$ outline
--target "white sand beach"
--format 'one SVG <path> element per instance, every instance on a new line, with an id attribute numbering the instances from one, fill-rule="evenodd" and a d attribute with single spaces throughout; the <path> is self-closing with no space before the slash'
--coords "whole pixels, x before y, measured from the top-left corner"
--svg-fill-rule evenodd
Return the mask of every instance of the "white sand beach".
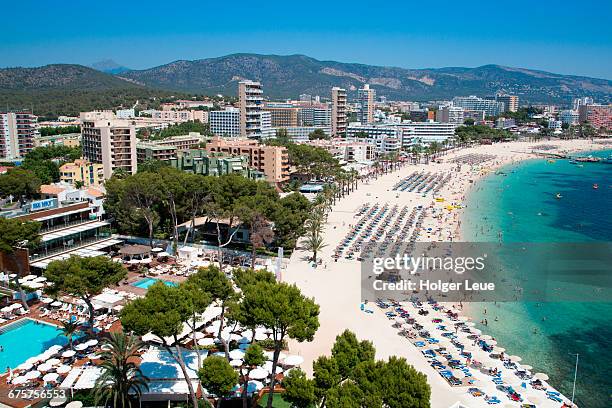
<path id="1" fill-rule="evenodd" d="M 366 306 L 374 313 L 366 313 L 360 310 L 360 261 L 342 257 L 335 262 L 332 256 L 337 245 L 344 238 L 358 218 L 354 215 L 365 203 L 413 208 L 420 205 L 426 209 L 426 215 L 416 241 L 425 242 L 460 241 L 459 228 L 461 216 L 460 211 L 446 207 L 462 204 L 472 183 L 485 174 L 505 164 L 535 157 L 531 152 L 534 146 L 553 145 L 558 148 L 547 152 L 564 152 L 594 150 L 604 147 L 585 140 L 556 141 L 516 142 L 480 146 L 455 151 L 440 157 L 442 162 L 417 165 L 408 165 L 397 171 L 359 185 L 358 189 L 336 203 L 330 212 L 324 235 L 326 244 L 320 255 L 323 263 L 314 269 L 308 261 L 309 252 L 295 251 L 282 277 L 284 281 L 297 284 L 305 295 L 313 297 L 321 308 L 319 329 L 313 342 L 305 343 L 290 342 L 291 352 L 302 356 L 306 360 L 302 366 L 307 373 L 312 374 L 312 362 L 320 355 L 329 354 L 336 336 L 346 329 L 355 332 L 358 338 L 372 341 L 377 350 L 377 357 L 385 359 L 394 355 L 404 357 L 416 368 L 427 375 L 432 389 L 431 406 L 435 408 L 450 407 L 457 403 L 467 407 L 489 406 L 482 397 L 476 398 L 467 393 L 468 386 L 451 387 L 447 382 L 428 362 L 419 349 L 393 327 L 394 321 L 385 316 L 384 311 L 371 302 Z M 451 174 L 450 179 L 435 196 L 445 201 L 436 201 L 431 194 L 392 190 L 394 185 L 412 173 L 421 171 L 436 173 Z M 503 405 L 509 404 L 520 405 L 511 401 L 495 388 L 495 384 L 484 374 L 477 371 L 474 375 L 475 385 L 488 394 L 493 394 L 500 398 Z M 479 165 L 459 165 L 450 160 L 467 154 L 492 155 L 496 157 Z M 561 403 L 548 400 L 545 393 L 529 398 L 540 407 L 560 407 Z M 481 358 L 491 366 L 502 364 L 499 359 L 494 361 L 482 352 Z M 531 388 L 527 385 L 528 390 L 523 390 L 522 394 L 531 395 Z M 406 304 L 406 310 L 413 306 Z"/>

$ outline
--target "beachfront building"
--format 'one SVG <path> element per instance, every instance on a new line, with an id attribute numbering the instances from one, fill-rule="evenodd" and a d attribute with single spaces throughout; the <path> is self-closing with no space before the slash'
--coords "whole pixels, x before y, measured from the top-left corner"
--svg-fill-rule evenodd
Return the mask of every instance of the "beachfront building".
<path id="1" fill-rule="evenodd" d="M 428 144 L 432 142 L 436 142 L 441 143 L 447 140 L 454 138 L 455 134 L 455 130 L 458 125 L 453 123 L 442 123 L 431 121 L 425 122 L 402 122 L 396 126 L 402 129 L 402 147 L 406 148 L 416 143 L 421 143 Z"/>
<path id="2" fill-rule="evenodd" d="M 289 159 L 286 147 L 282 146 L 272 146 L 260 145 L 258 141 L 246 139 L 228 140 L 218 137 L 214 137 L 206 145 L 206 150 L 211 153 L 222 153 L 234 156 L 246 156 L 250 166 L 264 173 L 269 183 L 280 183 L 289 180 Z"/>
<path id="3" fill-rule="evenodd" d="M 204 150 L 188 150 L 177 153 L 175 158 L 170 159 L 171 166 L 180 170 L 196 174 L 208 176 L 219 176 L 229 174 L 238 174 L 244 177 L 256 180 L 265 180 L 265 174 L 262 172 L 250 167 L 246 156 L 230 156 L 220 153 L 209 153 Z"/>
<path id="4" fill-rule="evenodd" d="M 578 124 L 579 122 L 579 114 L 577 110 L 564 110 L 559 113 L 559 118 L 563 124 L 574 125 Z"/>
<path id="5" fill-rule="evenodd" d="M 347 94 L 345 89 L 337 87 L 332 87 L 332 102 L 331 121 L 332 137 L 341 136 L 345 134 L 347 126 Z"/>
<path id="6" fill-rule="evenodd" d="M 81 112 L 81 143 L 83 151 L 83 157 L 92 163 L 103 164 L 104 179 L 110 178 L 115 171 L 120 169 L 130 174 L 135 174 L 137 170 L 137 158 L 135 125 L 129 120 L 117 119 L 112 111 Z"/>
<path id="7" fill-rule="evenodd" d="M 92 163 L 85 159 L 78 159 L 73 162 L 63 164 L 59 169 L 60 177 L 60 181 L 66 183 L 73 185 L 79 183 L 85 186 L 97 186 L 103 183 L 104 180 L 103 165 L 98 163 Z"/>
<path id="8" fill-rule="evenodd" d="M 590 124 L 596 129 L 602 128 L 608 130 L 612 129 L 612 105 L 605 105 L 591 104 L 589 105 L 580 105 L 579 110 L 579 119 L 580 123 L 587 122 Z"/>
<path id="9" fill-rule="evenodd" d="M 209 123 L 212 134 L 217 136 L 234 137 L 240 137 L 240 109 L 229 107 L 224 110 L 214 111 L 209 111 Z"/>
<path id="10" fill-rule="evenodd" d="M 362 88 L 358 89 L 358 99 L 360 107 L 358 114 L 358 120 L 363 124 L 369 124 L 374 122 L 374 113 L 376 94 L 375 90 L 370 88 L 369 84 L 365 84 Z"/>
<path id="11" fill-rule="evenodd" d="M 355 138 L 351 139 L 334 138 L 329 140 L 314 140 L 303 142 L 304 143 L 312 146 L 321 148 L 327 151 L 335 158 L 341 162 L 346 162 L 350 163 L 372 161 L 375 157 L 375 147 L 374 143 L 370 143 L 363 141 L 356 140 Z"/>
<path id="12" fill-rule="evenodd" d="M 484 111 L 486 116 L 498 116 L 499 114 L 504 112 L 505 107 L 504 103 L 499 101 L 480 98 L 476 96 L 472 95 L 465 97 L 456 97 L 452 99 L 453 106 L 460 107 L 466 110 L 477 111 Z"/>
<path id="13" fill-rule="evenodd" d="M 31 201 L 9 208 L 5 208 L 0 211 L 0 216 L 22 220 L 36 221 L 40 223 L 40 242 L 33 250 L 18 250 L 18 256 L 22 262 L 23 267 L 20 271 L 4 254 L 0 254 L 0 269 L 21 273 L 26 276 L 34 269 L 45 269 L 52 260 L 69 258 L 72 254 L 85 257 L 104 255 L 104 250 L 121 242 L 111 236 L 109 228 L 110 224 L 103 219 L 104 212 L 103 205 L 104 189 L 92 187 L 77 189 L 70 185 L 61 183 L 52 185 L 41 185 L 41 194 L 44 199 Z"/>
<path id="14" fill-rule="evenodd" d="M 37 117 L 28 111 L 14 111 L 12 112 L 0 112 L 0 158 L 10 160 L 23 158 L 27 153 L 33 149 L 34 145 L 34 140 L 36 133 L 36 125 Z"/>
<path id="15" fill-rule="evenodd" d="M 464 124 L 464 109 L 460 107 L 446 105 L 444 106 L 440 106 L 436 113 L 436 121 L 442 123 Z"/>
<path id="16" fill-rule="evenodd" d="M 64 134 L 43 136 L 36 134 L 33 141 L 34 143 L 34 147 L 59 146 L 74 147 L 79 147 L 80 143 L 81 133 L 70 133 Z"/>

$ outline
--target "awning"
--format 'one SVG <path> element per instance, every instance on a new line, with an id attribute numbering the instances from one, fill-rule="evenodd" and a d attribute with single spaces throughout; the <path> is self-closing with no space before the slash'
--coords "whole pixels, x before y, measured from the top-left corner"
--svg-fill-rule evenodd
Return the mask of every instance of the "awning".
<path id="1" fill-rule="evenodd" d="M 88 223 L 73 227 L 49 233 L 42 235 L 41 242 L 46 242 L 57 239 L 61 239 L 70 236 L 78 234 L 82 232 L 93 230 L 102 227 L 110 225 L 107 221 L 98 221 L 96 222 Z"/>

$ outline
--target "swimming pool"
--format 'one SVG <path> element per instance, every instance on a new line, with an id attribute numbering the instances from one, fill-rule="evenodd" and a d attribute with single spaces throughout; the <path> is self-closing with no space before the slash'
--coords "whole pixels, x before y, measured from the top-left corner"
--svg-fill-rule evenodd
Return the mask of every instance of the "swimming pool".
<path id="1" fill-rule="evenodd" d="M 168 281 L 152 278 L 145 278 L 131 284 L 133 286 L 144 289 L 148 289 L 151 286 L 157 282 L 162 282 L 168 286 L 176 287 L 178 284 L 174 282 L 170 281 Z"/>
<path id="2" fill-rule="evenodd" d="M 37 320 L 25 318 L 0 328 L 0 346 L 4 349 L 0 353 L 0 370 L 4 371 L 8 367 L 14 368 L 24 362 L 29 358 L 37 355 L 45 351 L 50 347 L 54 345 L 64 345 L 68 343 L 68 339 L 62 335 L 60 330 L 57 326 Z"/>

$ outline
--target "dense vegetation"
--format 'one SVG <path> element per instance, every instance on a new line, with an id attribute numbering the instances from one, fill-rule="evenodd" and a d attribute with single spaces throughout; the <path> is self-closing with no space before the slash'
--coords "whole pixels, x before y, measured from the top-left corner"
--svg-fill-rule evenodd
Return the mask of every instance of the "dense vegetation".
<path id="1" fill-rule="evenodd" d="M 347 330 L 337 337 L 330 356 L 321 356 L 313 364 L 314 378 L 309 380 L 301 369 L 292 369 L 282 382 L 286 390 L 283 397 L 295 407 L 304 408 L 321 406 L 330 408 L 353 407 L 425 408 L 429 408 L 431 391 L 425 375 L 414 369 L 405 359 L 393 356 L 387 361 L 375 361 L 375 349 L 371 342 L 358 340 L 354 333 Z"/>
<path id="2" fill-rule="evenodd" d="M 460 126 L 455 129 L 456 136 L 459 142 L 479 141 L 483 139 L 489 139 L 493 141 L 500 141 L 509 138 L 514 138 L 517 136 L 506 130 L 497 129 L 482 125 L 475 125 L 471 126 Z"/>
<path id="3" fill-rule="evenodd" d="M 205 217 L 212 222 L 221 221 L 229 225 L 231 230 L 241 224 L 248 229 L 251 236 L 261 233 L 260 229 L 271 228 L 275 236 L 270 245 L 291 248 L 295 246 L 296 239 L 303 232 L 303 225 L 309 213 L 310 205 L 304 196 L 297 194 L 291 194 L 281 199 L 276 191 L 265 181 L 254 181 L 235 174 L 216 177 L 185 173 L 169 167 L 155 167 L 149 171 L 141 171 L 134 175 L 112 177 L 106 182 L 107 196 L 104 206 L 119 232 L 152 238 L 170 238 L 178 245 L 179 238 L 178 225 L 187 222 L 194 223 L 197 217 Z M 219 238 L 224 243 L 232 240 L 229 230 L 224 230 Z"/>
<path id="4" fill-rule="evenodd" d="M 59 181 L 60 178 L 59 169 L 61 165 L 67 162 L 72 162 L 81 157 L 82 152 L 80 147 L 70 147 L 58 145 L 39 147 L 34 149 L 27 154 L 22 163 L 21 167 L 34 173 L 43 184 L 47 184 Z"/>
<path id="5" fill-rule="evenodd" d="M 66 134 L 75 133 L 80 133 L 80 126 L 76 125 L 70 125 L 72 126 L 50 127 L 43 127 L 39 128 L 40 136 L 49 136 Z"/>

